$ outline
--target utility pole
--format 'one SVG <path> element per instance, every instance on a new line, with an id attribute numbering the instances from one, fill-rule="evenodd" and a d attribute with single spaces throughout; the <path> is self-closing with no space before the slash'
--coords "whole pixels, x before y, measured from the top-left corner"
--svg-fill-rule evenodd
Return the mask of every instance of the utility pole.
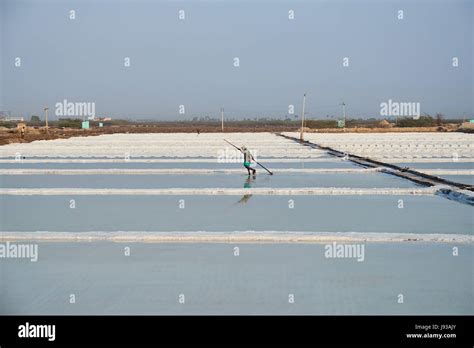
<path id="1" fill-rule="evenodd" d="M 223 133 L 224 131 L 224 108 L 221 108 L 221 127 Z"/>
<path id="2" fill-rule="evenodd" d="M 49 133 L 48 118 L 48 112 L 49 108 L 47 107 L 44 108 L 45 115 L 46 131 L 48 133 Z"/>
<path id="3" fill-rule="evenodd" d="M 345 132 L 346 124 L 346 108 L 345 110 L 346 103 L 345 105 L 344 100 L 341 105 L 342 105 L 343 113 L 344 126 L 344 130 Z"/>
<path id="4" fill-rule="evenodd" d="M 302 142 L 304 141 L 303 128 L 304 128 L 305 106 L 306 94 L 305 92 L 303 99 L 302 117 L 301 118 L 302 122 L 301 125 L 300 137 L 300 141 Z"/>

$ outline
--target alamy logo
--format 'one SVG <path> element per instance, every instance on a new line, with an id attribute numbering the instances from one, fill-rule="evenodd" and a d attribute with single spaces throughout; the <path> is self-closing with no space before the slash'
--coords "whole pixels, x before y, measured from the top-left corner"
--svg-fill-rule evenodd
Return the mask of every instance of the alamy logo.
<path id="1" fill-rule="evenodd" d="M 23 338 L 48 338 L 48 341 L 55 341 L 55 325 L 41 325 L 29 324 L 27 321 L 25 324 L 18 327 L 18 337 Z"/>
<path id="2" fill-rule="evenodd" d="M 412 117 L 417 120 L 420 116 L 420 102 L 396 102 L 389 99 L 388 102 L 382 102 L 380 105 L 380 116 L 407 116 Z"/>
<path id="3" fill-rule="evenodd" d="M 325 245 L 325 254 L 324 254 L 326 258 L 355 258 L 359 262 L 365 261 L 365 245 L 361 244 L 341 244 L 334 242 L 330 244 Z"/>
<path id="4" fill-rule="evenodd" d="M 86 117 L 89 119 L 95 119 L 95 102 L 68 102 L 66 98 L 62 101 L 55 104 L 55 112 L 56 116 L 61 117 Z"/>
<path id="5" fill-rule="evenodd" d="M 6 243 L 0 243 L 0 258 L 29 258 L 31 262 L 36 262 L 38 259 L 38 244 L 19 244 L 11 243 L 7 241 Z"/>
<path id="6" fill-rule="evenodd" d="M 226 147 L 225 150 L 219 150 L 217 155 L 217 159 L 218 163 L 238 163 L 243 162 L 244 158 L 244 156 L 242 152 Z M 257 160 L 257 151 L 255 150 L 250 150 L 250 154 L 252 155 L 255 160 Z"/>

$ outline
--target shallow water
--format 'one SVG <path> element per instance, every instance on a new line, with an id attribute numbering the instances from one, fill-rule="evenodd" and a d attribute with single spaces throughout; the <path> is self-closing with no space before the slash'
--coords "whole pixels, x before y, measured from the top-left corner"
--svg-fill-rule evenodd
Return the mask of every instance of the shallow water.
<path id="1" fill-rule="evenodd" d="M 474 185 L 474 175 L 439 175 L 439 177 L 455 182 L 460 183 L 471 185 Z"/>
<path id="2" fill-rule="evenodd" d="M 167 175 L 163 174 L 155 175 L 21 175 L 3 175 L 0 179 L 0 187 L 7 188 L 81 188 L 208 188 L 245 188 L 250 187 L 255 188 L 264 187 L 283 188 L 314 187 L 342 187 L 365 188 L 376 188 L 393 187 L 397 188 L 416 187 L 414 183 L 392 175 L 381 173 L 354 174 L 350 173 L 278 173 L 276 170 L 275 175 L 271 176 L 261 171 L 255 178 L 248 176 L 244 167 L 242 173 L 202 175 L 186 174 Z"/>
<path id="3" fill-rule="evenodd" d="M 397 232 L 414 233 L 473 234 L 472 207 L 437 196 L 255 196 L 52 196 L 0 196 L 1 214 L 0 229 L 4 231 L 202 231 L 286 231 L 331 232 Z M 71 199 L 75 200 L 75 209 L 70 209 Z M 404 208 L 399 208 L 401 199 Z"/>
<path id="4" fill-rule="evenodd" d="M 363 262 L 359 262 L 353 258 L 325 258 L 325 245 L 251 244 L 154 244 L 100 242 L 96 243 L 40 243 L 38 247 L 38 262 L 16 259 L 7 259 L 0 264 L 2 280 L 0 287 L 0 314 L 291 314 L 468 314 L 473 315 L 472 260 L 474 249 L 472 245 L 461 246 L 459 256 L 452 256 L 452 245 L 424 243 L 383 244 L 375 243 L 365 245 Z M 179 294 L 185 295 L 185 304 L 178 304 Z M 396 302 L 400 293 L 405 297 L 403 305 Z M 75 305 L 68 302 L 71 293 L 76 297 Z M 124 247 L 130 247 L 130 256 L 124 256 Z M 239 246 L 239 256 L 234 256 L 235 246 Z M 289 294 L 293 295 L 295 303 L 289 304 Z"/>
<path id="5" fill-rule="evenodd" d="M 407 167 L 415 169 L 474 169 L 474 162 L 456 162 L 452 161 L 450 162 L 415 162 L 409 163 L 411 162 L 407 162 L 393 163 L 396 165 L 403 167 Z"/>

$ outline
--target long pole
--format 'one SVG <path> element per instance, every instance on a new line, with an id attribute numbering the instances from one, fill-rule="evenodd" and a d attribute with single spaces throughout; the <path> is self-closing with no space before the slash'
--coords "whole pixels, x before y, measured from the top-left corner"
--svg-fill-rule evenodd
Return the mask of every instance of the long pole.
<path id="1" fill-rule="evenodd" d="M 272 173 L 271 171 L 261 164 L 259 162 L 255 161 L 258 165 L 264 169 L 271 175 L 273 175 L 273 171 Z M 237 149 L 241 152 L 243 152 L 242 149 L 231 143 L 225 139 L 223 140 L 225 141 L 229 144 Z"/>
<path id="2" fill-rule="evenodd" d="M 221 127 L 223 133 L 224 131 L 224 108 L 221 108 Z"/>
<path id="3" fill-rule="evenodd" d="M 305 106 L 306 94 L 305 92 L 303 99 L 302 115 L 301 120 L 302 120 L 301 124 L 300 137 L 300 141 L 303 141 L 304 139 L 303 131 L 304 127 L 305 110 Z"/>
<path id="4" fill-rule="evenodd" d="M 46 128 L 46 132 L 49 133 L 48 118 L 48 112 L 49 108 L 47 107 L 44 108 L 45 114 L 45 118 Z"/>

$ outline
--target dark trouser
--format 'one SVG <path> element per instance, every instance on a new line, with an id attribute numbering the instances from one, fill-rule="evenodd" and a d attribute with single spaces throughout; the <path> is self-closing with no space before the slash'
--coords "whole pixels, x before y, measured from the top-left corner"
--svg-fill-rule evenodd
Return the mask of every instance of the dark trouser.
<path id="1" fill-rule="evenodd" d="M 250 175 L 250 171 L 252 171 L 253 175 L 254 173 L 255 175 L 256 171 L 251 165 L 245 165 L 244 163 L 244 166 L 247 170 L 249 175 Z"/>

